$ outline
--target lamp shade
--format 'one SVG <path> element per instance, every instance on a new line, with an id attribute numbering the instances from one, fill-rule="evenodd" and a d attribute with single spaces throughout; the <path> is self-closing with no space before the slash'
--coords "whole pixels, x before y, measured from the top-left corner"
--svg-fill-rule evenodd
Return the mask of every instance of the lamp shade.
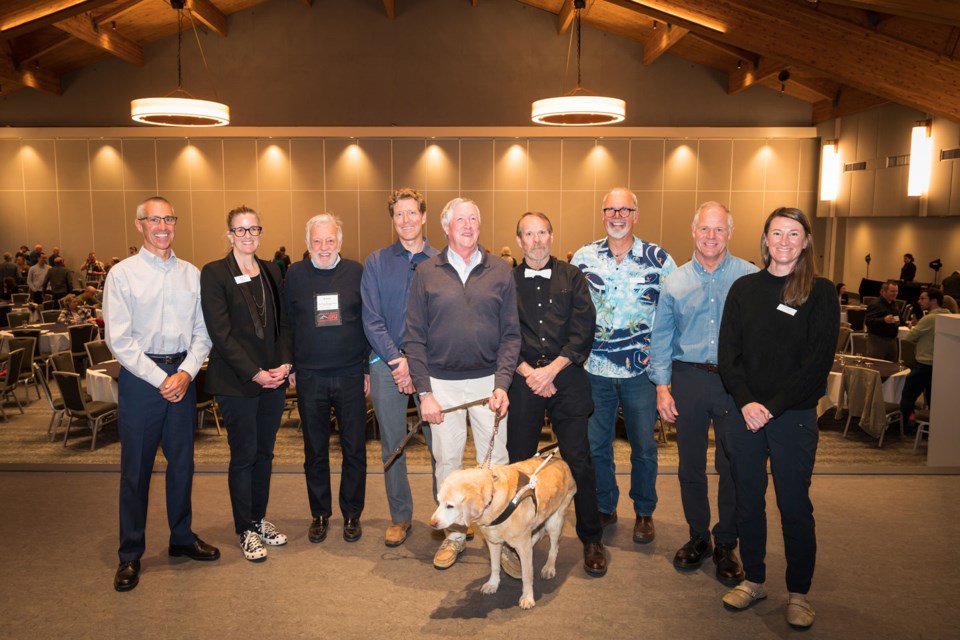
<path id="1" fill-rule="evenodd" d="M 216 102 L 195 99 L 191 97 L 181 97 L 167 96 L 137 99 L 131 101 L 131 117 L 135 121 L 154 125 L 184 127 L 211 127 L 228 125 L 230 121 L 230 111 L 227 105 Z"/>
<path id="2" fill-rule="evenodd" d="M 612 124 L 625 120 L 625 101 L 617 98 L 582 94 L 580 95 L 569 95 L 538 100 L 532 103 L 531 112 L 532 121 L 539 124 L 562 126 L 590 126 Z"/>

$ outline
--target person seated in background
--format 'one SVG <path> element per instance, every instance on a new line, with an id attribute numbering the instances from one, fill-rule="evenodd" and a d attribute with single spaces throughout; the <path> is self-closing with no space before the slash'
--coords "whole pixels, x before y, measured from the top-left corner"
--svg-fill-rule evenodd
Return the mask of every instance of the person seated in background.
<path id="1" fill-rule="evenodd" d="M 100 294 L 96 288 L 92 286 L 87 286 L 79 296 L 79 303 L 86 307 L 95 308 L 99 307 L 101 303 L 101 299 Z"/>
<path id="2" fill-rule="evenodd" d="M 955 270 L 942 281 L 942 290 L 945 296 L 950 296 L 956 300 L 960 299 L 960 271 Z"/>
<path id="3" fill-rule="evenodd" d="M 846 288 L 844 283 L 841 282 L 836 284 L 836 288 L 840 305 L 849 305 L 849 297 L 846 291 Z"/>
<path id="4" fill-rule="evenodd" d="M 905 381 L 900 403 L 900 408 L 906 431 L 915 429 L 913 422 L 916 401 L 922 391 L 928 407 L 931 403 L 934 344 L 934 329 L 937 315 L 949 312 L 942 307 L 944 294 L 936 287 L 920 293 L 919 305 L 925 314 L 903 339 L 916 343 L 916 361 Z"/>
<path id="5" fill-rule="evenodd" d="M 913 282 L 916 275 L 916 266 L 913 255 L 909 253 L 905 253 L 903 257 L 904 264 L 901 269 L 900 280 L 904 282 Z"/>
<path id="6" fill-rule="evenodd" d="M 500 258 L 506 262 L 512 268 L 517 266 L 517 261 L 512 255 L 512 249 L 508 246 L 503 246 L 500 252 Z"/>
<path id="7" fill-rule="evenodd" d="M 881 285 L 880 296 L 868 306 L 865 317 L 865 323 L 867 331 L 867 355 L 872 358 L 876 358 L 896 362 L 898 354 L 897 338 L 900 321 L 900 315 L 895 301 L 899 292 L 899 286 L 896 281 L 890 280 Z"/>
<path id="8" fill-rule="evenodd" d="M 93 310 L 89 307 L 79 305 L 81 296 L 70 294 L 65 297 L 63 307 L 57 320 L 58 323 L 70 325 L 74 325 L 86 323 L 96 324 L 96 320 L 93 316 Z"/>

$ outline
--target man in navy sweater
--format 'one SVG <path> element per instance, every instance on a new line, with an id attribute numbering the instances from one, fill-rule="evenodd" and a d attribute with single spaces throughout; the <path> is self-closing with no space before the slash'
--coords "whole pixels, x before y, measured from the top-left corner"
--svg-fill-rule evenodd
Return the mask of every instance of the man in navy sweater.
<path id="1" fill-rule="evenodd" d="M 342 222 L 333 214 L 321 214 L 310 219 L 306 226 L 306 238 L 310 259 L 293 264 L 287 274 L 284 289 L 287 316 L 293 332 L 294 371 L 289 380 L 296 386 L 304 439 L 306 484 L 313 519 L 308 535 L 310 542 L 319 543 L 326 538 L 332 508 L 329 455 L 332 406 L 337 418 L 340 444 L 343 458 L 339 505 L 344 518 L 343 537 L 348 542 L 358 541 L 362 534 L 360 516 L 364 506 L 366 474 L 365 423 L 366 408 L 365 397 L 369 392 L 368 358 L 369 350 L 362 323 L 361 279 L 363 269 L 359 263 L 341 258 L 339 254 L 343 239 Z"/>

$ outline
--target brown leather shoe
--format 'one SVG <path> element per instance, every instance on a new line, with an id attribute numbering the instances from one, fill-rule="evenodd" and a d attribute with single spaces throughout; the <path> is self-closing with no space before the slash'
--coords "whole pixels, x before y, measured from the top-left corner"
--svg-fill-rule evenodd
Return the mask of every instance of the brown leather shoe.
<path id="1" fill-rule="evenodd" d="M 594 576 L 604 576 L 607 570 L 607 561 L 602 543 L 588 543 L 583 546 L 584 564 L 584 568 L 587 573 Z"/>
<path id="2" fill-rule="evenodd" d="M 404 543 L 411 528 L 411 522 L 394 522 L 386 529 L 384 544 L 389 547 L 397 547 Z"/>
<path id="3" fill-rule="evenodd" d="M 618 519 L 616 511 L 610 513 L 606 513 L 601 511 L 599 514 L 600 523 L 602 528 L 604 529 L 613 524 L 617 522 Z"/>
<path id="4" fill-rule="evenodd" d="M 633 542 L 641 544 L 646 544 L 652 542 L 655 537 L 655 528 L 652 516 L 637 516 L 633 532 Z"/>

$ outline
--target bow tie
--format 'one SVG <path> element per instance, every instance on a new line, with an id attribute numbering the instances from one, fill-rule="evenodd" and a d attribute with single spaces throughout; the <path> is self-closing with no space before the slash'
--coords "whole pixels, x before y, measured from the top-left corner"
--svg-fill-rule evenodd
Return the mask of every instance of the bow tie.
<path id="1" fill-rule="evenodd" d="M 537 270 L 526 268 L 525 271 L 525 277 L 528 278 L 541 277 L 546 279 L 550 278 L 552 274 L 552 270 L 548 268 L 547 269 Z"/>

